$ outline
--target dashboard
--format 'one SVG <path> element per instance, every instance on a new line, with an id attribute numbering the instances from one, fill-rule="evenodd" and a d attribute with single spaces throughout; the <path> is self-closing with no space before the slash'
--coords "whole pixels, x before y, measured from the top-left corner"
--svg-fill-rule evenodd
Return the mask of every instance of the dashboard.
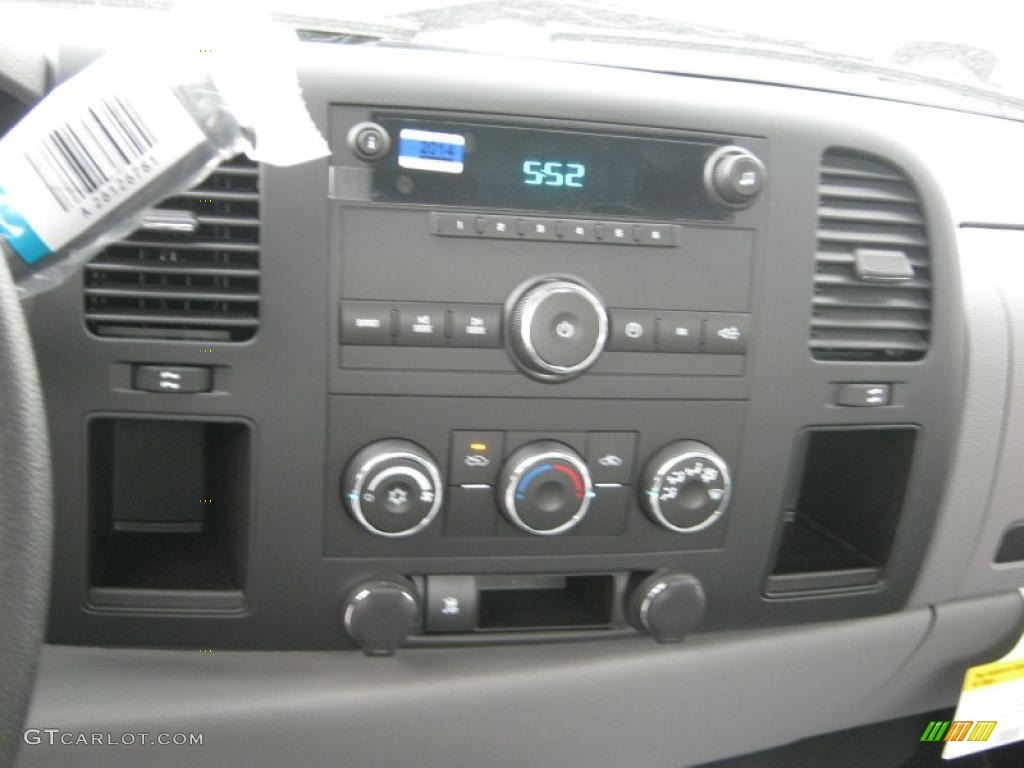
<path id="1" fill-rule="evenodd" d="M 352 763 L 447 765 L 445 740 L 429 731 L 451 716 L 473 722 L 460 764 L 694 765 L 836 729 L 952 704 L 963 667 L 1011 646 L 1023 621 L 1024 542 L 1018 517 L 1019 389 L 1021 207 L 1015 204 L 1015 157 L 994 165 L 970 147 L 1015 145 L 1019 123 L 863 97 L 617 69 L 442 52 L 304 44 L 301 78 L 309 110 L 332 148 L 329 158 L 284 170 L 233 158 L 198 187 L 162 203 L 139 232 L 108 247 L 76 278 L 27 306 L 48 403 L 55 473 L 56 541 L 48 642 L 31 720 L 58 714 L 93 727 L 135 717 L 121 694 L 169 678 L 168 698 L 144 706 L 180 712 L 201 692 L 197 714 L 224 728 L 217 754 L 234 765 L 263 716 L 214 716 L 266 690 L 279 731 L 302 718 L 313 755 L 328 755 L 339 734 L 363 734 Z M 693 721 L 673 733 L 630 713 L 676 708 Z M 93 53 L 68 47 L 55 62 L 56 82 L 77 71 Z M 68 688 L 106 704 L 88 717 L 72 710 Z M 545 700 L 573 706 L 550 727 L 535 716 Z M 739 713 L 716 737 L 701 732 L 712 720 Z M 46 752 L 28 750 L 19 765 L 47 765 Z"/>

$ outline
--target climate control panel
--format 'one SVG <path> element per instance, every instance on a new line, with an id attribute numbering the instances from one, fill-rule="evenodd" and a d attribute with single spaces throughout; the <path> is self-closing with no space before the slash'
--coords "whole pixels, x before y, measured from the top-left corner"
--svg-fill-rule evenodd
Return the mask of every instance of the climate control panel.
<path id="1" fill-rule="evenodd" d="M 440 536 L 502 536 L 501 520 L 515 531 L 532 536 L 552 537 L 579 531 L 591 535 L 626 534 L 631 501 L 638 502 L 650 521 L 669 534 L 692 534 L 711 527 L 726 513 L 732 490 L 731 472 L 725 460 L 708 445 L 694 440 L 676 440 L 656 450 L 643 464 L 636 479 L 633 475 L 636 432 L 563 433 L 535 438 L 533 433 L 461 430 L 453 432 L 447 489 L 441 479 L 441 465 L 428 451 L 410 440 L 392 439 L 379 440 L 360 449 L 349 462 L 342 477 L 341 494 L 349 515 L 368 533 L 385 538 L 407 538 L 426 531 L 438 516 L 447 518 L 435 525 Z M 582 526 L 592 508 L 600 519 L 590 526 Z M 442 514 L 448 500 L 450 515 Z"/>

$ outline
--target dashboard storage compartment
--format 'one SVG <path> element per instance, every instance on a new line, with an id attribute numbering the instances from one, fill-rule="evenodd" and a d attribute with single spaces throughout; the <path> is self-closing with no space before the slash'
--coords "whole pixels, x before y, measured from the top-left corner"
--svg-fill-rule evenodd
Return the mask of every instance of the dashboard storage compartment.
<path id="1" fill-rule="evenodd" d="M 99 417 L 89 424 L 90 502 L 90 603 L 101 608 L 239 608 L 244 587 L 250 511 L 250 430 L 246 424 L 223 421 Z"/>
<path id="2" fill-rule="evenodd" d="M 809 430 L 805 435 L 802 469 L 792 510 L 785 518 L 774 568 L 765 585 L 765 595 L 770 596 L 808 591 L 866 587 L 879 582 L 900 516 L 917 433 L 914 427 L 843 427 Z"/>
<path id="3" fill-rule="evenodd" d="M 612 621 L 615 588 L 614 577 L 609 574 L 574 576 L 548 575 L 520 576 L 478 576 L 479 598 L 479 630 L 515 630 L 597 628 L 609 625 Z"/>

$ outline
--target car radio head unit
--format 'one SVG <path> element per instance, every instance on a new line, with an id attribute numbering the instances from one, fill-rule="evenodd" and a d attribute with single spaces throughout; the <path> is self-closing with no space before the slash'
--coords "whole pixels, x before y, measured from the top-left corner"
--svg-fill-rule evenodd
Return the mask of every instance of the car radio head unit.
<path id="1" fill-rule="evenodd" d="M 373 201 L 529 211 L 598 217 L 615 216 L 660 220 L 726 220 L 732 212 L 707 190 L 704 179 L 705 163 L 723 145 L 722 141 L 629 135 L 578 129 L 553 128 L 374 113 L 370 117 L 398 147 L 374 165 L 372 176 Z"/>

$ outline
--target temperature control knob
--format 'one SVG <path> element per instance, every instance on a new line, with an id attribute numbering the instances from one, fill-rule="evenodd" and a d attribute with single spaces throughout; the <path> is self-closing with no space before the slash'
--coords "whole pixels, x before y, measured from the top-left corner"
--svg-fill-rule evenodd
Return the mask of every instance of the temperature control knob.
<path id="1" fill-rule="evenodd" d="M 412 535 L 426 527 L 437 515 L 442 505 L 443 489 L 437 464 L 423 448 L 409 441 L 393 439 L 370 444 L 357 453 L 348 465 L 343 480 L 342 495 L 349 512 L 368 531 L 380 536 L 395 538 Z"/>
<path id="2" fill-rule="evenodd" d="M 499 502 L 508 520 L 524 531 L 538 535 L 555 535 L 566 532 L 577 525 L 587 513 L 593 494 L 591 477 L 583 459 L 572 449 L 555 441 L 538 441 L 524 446 L 513 452 L 503 466 L 499 481 Z"/>
<path id="3" fill-rule="evenodd" d="M 509 305 L 509 337 L 515 359 L 531 376 L 546 380 L 565 380 L 581 373 L 595 362 L 604 348 L 608 333 L 608 319 L 605 307 L 593 291 L 575 281 L 559 278 L 547 278 L 530 285 L 513 296 Z"/>
<path id="4" fill-rule="evenodd" d="M 723 459 L 708 446 L 696 441 L 680 441 L 668 445 L 656 453 L 646 465 L 642 477 L 641 502 L 645 510 L 653 520 L 669 530 L 686 533 L 703 530 L 713 524 L 726 510 L 731 492 L 731 481 L 728 467 Z"/>
<path id="5" fill-rule="evenodd" d="M 720 202 L 731 207 L 738 208 L 749 206 L 764 186 L 766 175 L 765 165 L 747 149 L 736 146 L 726 146 L 715 151 L 706 161 L 704 175 L 705 184 L 711 196 Z"/>

